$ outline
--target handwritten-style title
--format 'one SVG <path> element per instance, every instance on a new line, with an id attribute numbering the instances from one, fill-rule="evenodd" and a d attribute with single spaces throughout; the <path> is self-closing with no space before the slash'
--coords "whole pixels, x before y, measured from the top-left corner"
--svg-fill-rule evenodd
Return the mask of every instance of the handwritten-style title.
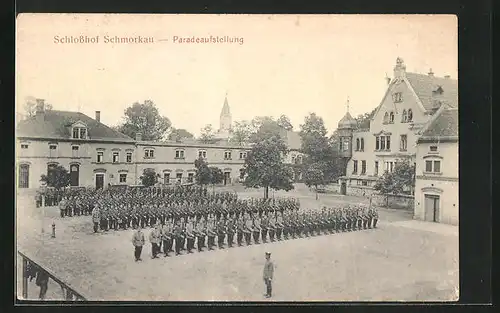
<path id="1" fill-rule="evenodd" d="M 108 44 L 152 44 L 160 42 L 171 42 L 177 44 L 234 44 L 244 45 L 244 38 L 235 36 L 215 36 L 211 35 L 207 36 L 179 36 L 175 35 L 170 38 L 156 38 L 152 36 L 114 36 L 106 35 L 102 36 L 98 35 L 94 36 L 82 35 L 77 36 L 54 36 L 52 41 L 56 44 L 97 44 L 101 43 Z"/>

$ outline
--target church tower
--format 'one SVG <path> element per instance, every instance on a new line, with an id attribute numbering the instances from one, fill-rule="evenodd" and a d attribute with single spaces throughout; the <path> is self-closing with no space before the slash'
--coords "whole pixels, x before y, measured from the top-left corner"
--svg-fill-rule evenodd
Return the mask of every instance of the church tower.
<path id="1" fill-rule="evenodd" d="M 221 109 L 219 131 L 220 133 L 229 135 L 232 123 L 232 117 L 230 111 L 230 109 L 227 98 L 227 93 L 226 95 L 222 110 Z"/>

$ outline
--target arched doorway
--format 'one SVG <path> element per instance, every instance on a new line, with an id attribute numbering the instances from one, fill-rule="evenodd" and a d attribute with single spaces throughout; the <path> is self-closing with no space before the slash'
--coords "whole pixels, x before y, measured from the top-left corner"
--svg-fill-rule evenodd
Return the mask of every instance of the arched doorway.
<path id="1" fill-rule="evenodd" d="M 79 186 L 79 165 L 77 164 L 72 164 L 70 167 L 70 186 Z"/>
<path id="2" fill-rule="evenodd" d="M 19 188 L 29 188 L 29 164 L 20 164 L 19 167 Z"/>

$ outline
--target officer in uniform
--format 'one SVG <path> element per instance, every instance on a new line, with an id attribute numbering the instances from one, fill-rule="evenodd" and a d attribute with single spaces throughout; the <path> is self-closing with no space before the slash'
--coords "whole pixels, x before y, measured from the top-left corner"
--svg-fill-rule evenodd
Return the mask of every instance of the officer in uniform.
<path id="1" fill-rule="evenodd" d="M 194 248 L 195 237 L 194 232 L 194 227 L 192 219 L 188 219 L 188 220 L 186 223 L 186 231 L 185 231 L 187 242 L 187 251 L 188 253 L 192 253 L 192 249 Z"/>
<path id="2" fill-rule="evenodd" d="M 251 245 L 251 237 L 253 230 L 253 222 L 249 215 L 249 213 L 247 213 L 247 215 L 245 218 L 245 231 L 244 229 L 245 240 L 247 245 Z"/>
<path id="3" fill-rule="evenodd" d="M 168 224 L 170 223 L 167 223 L 163 225 L 161 229 L 161 236 L 163 247 L 163 252 L 165 257 L 167 257 L 169 252 L 169 249 L 171 249 L 172 243 L 171 225 Z"/>
<path id="4" fill-rule="evenodd" d="M 276 213 L 276 234 L 277 240 L 282 240 L 282 235 L 284 227 L 283 221 L 283 217 L 281 213 Z"/>
<path id="5" fill-rule="evenodd" d="M 235 232 L 237 227 L 235 221 L 233 217 L 231 217 L 228 219 L 227 226 L 227 235 L 228 247 L 230 247 L 230 249 L 233 245 Z"/>
<path id="6" fill-rule="evenodd" d="M 255 216 L 253 222 L 253 238 L 255 243 L 258 244 L 259 244 L 259 237 L 261 230 L 261 223 L 260 218 L 259 216 Z"/>
<path id="7" fill-rule="evenodd" d="M 261 225 L 261 236 L 263 243 L 266 243 L 267 241 L 267 235 L 269 228 L 269 220 L 268 213 L 264 213 L 262 218 Z"/>
<path id="8" fill-rule="evenodd" d="M 181 247 L 182 241 L 182 233 L 181 222 L 179 221 L 177 221 L 174 228 L 173 233 L 175 241 L 175 254 L 178 255 L 180 254 Z"/>
<path id="9" fill-rule="evenodd" d="M 94 227 L 94 233 L 97 233 L 98 231 L 99 225 L 100 219 L 101 221 L 100 212 L 100 202 L 98 202 L 98 204 L 94 209 L 92 212 L 92 219 Z"/>
<path id="10" fill-rule="evenodd" d="M 223 219 L 221 218 L 218 223 L 217 228 L 218 246 L 221 249 L 223 249 L 226 232 L 226 231 Z"/>
<path id="11" fill-rule="evenodd" d="M 276 223 L 274 218 L 272 215 L 272 213 L 269 214 L 272 216 L 268 216 L 267 221 L 267 226 L 269 234 L 269 238 L 271 242 L 274 242 L 275 240 L 276 227 Z"/>
<path id="12" fill-rule="evenodd" d="M 207 230 L 208 244 L 208 248 L 209 250 L 213 250 L 213 248 L 215 245 L 215 236 L 217 235 L 215 231 L 215 221 L 214 217 L 210 216 L 208 221 L 207 224 Z"/>
<path id="13" fill-rule="evenodd" d="M 152 231 L 150 232 L 149 239 L 150 243 L 151 241 L 152 249 L 152 257 L 153 259 L 158 257 L 157 255 L 160 251 L 159 245 L 160 243 L 161 237 L 161 233 L 158 225 L 156 225 Z"/>
<path id="14" fill-rule="evenodd" d="M 238 246 L 242 246 L 243 234 L 244 236 L 245 228 L 245 223 L 242 215 L 237 217 L 237 242 Z"/>
<path id="15" fill-rule="evenodd" d="M 197 244 L 198 250 L 200 253 L 202 251 L 203 247 L 205 247 L 206 226 L 206 220 L 204 219 L 200 219 L 197 224 L 196 227 Z"/>
<path id="16" fill-rule="evenodd" d="M 135 257 L 135 261 L 142 261 L 141 256 L 142 248 L 145 242 L 144 234 L 139 227 L 134 233 L 133 235 L 132 242 L 134 246 L 135 250 L 134 253 Z"/>

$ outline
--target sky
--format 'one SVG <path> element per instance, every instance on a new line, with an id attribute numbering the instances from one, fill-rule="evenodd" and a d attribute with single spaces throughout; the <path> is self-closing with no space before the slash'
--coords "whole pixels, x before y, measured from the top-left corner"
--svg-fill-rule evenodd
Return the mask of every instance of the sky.
<path id="1" fill-rule="evenodd" d="M 79 111 L 94 118 L 96 109 L 101 111 L 101 122 L 111 126 L 123 122 L 124 109 L 136 102 L 153 101 L 162 115 L 168 117 L 175 128 L 184 128 L 198 136 L 205 124 L 212 124 L 216 130 L 219 125 L 219 115 L 227 93 L 233 121 L 250 120 L 256 116 L 273 116 L 288 115 L 296 131 L 309 113 L 313 112 L 322 117 L 329 132 L 333 132 L 346 112 L 346 103 L 349 98 L 349 111 L 354 116 L 368 112 L 380 104 L 386 89 L 386 75 L 392 78 L 397 56 L 403 58 L 408 72 L 426 73 L 431 69 L 438 76 L 449 75 L 456 80 L 458 73 L 458 48 L 457 17 L 452 15 L 156 15 L 82 14 L 20 14 L 17 19 L 16 46 L 16 109 L 22 112 L 22 105 L 27 97 L 41 98 L 53 105 L 54 110 Z M 218 37 L 237 38 L 234 42 L 208 43 L 187 43 L 179 41 L 194 38 Z M 111 43 L 115 37 L 153 38 L 151 43 Z M 98 40 L 86 43 L 66 43 L 65 38 L 80 38 Z"/>

